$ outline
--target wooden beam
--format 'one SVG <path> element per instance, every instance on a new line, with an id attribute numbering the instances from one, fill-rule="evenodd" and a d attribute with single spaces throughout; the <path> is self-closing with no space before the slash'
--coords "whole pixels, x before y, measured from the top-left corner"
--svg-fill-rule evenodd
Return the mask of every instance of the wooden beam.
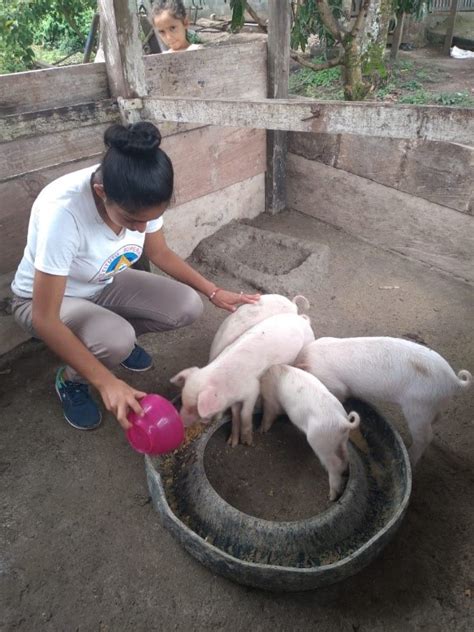
<path id="1" fill-rule="evenodd" d="M 91 63 L 41 70 L 14 73 L 0 76 L 0 116 L 48 109 L 63 106 L 67 106 L 109 98 L 105 63 Z"/>
<path id="2" fill-rule="evenodd" d="M 268 3 L 268 61 L 267 65 L 268 73 L 268 98 L 273 99 L 288 98 L 289 67 L 290 51 L 290 29 L 291 25 L 290 6 L 288 0 L 277 0 Z M 285 209 L 287 205 L 286 194 L 286 168 L 287 148 L 288 144 L 286 131 L 272 130 L 267 132 L 267 159 L 266 182 L 266 211 L 273 214 Z"/>
<path id="3" fill-rule="evenodd" d="M 157 121 L 209 124 L 226 127 L 247 127 L 264 129 L 372 136 L 452 142 L 467 145 L 474 145 L 474 119 L 471 109 L 440 106 L 421 106 L 388 104 L 373 102 L 334 102 L 305 100 L 255 99 L 250 100 L 155 97 L 122 101 L 123 110 L 136 110 L 142 108 L 144 118 Z"/>
<path id="4" fill-rule="evenodd" d="M 448 20 L 446 36 L 445 37 L 443 51 L 445 55 L 449 56 L 453 38 L 455 26 L 456 16 L 458 8 L 458 0 L 451 0 L 450 14 Z"/>
<path id="5" fill-rule="evenodd" d="M 142 47 L 139 32 L 139 25 L 136 0 L 99 0 L 99 4 L 104 28 L 104 49 L 106 61 L 107 74 L 112 96 L 119 96 L 130 98 L 145 96 L 147 92 L 144 64 L 142 54 Z"/>
<path id="6" fill-rule="evenodd" d="M 102 101 L 70 106 L 54 108 L 39 111 L 7 116 L 0 119 L 0 136 L 2 143 L 32 136 L 56 133 L 97 124 L 120 122 L 120 114 L 116 100 L 108 99 Z"/>

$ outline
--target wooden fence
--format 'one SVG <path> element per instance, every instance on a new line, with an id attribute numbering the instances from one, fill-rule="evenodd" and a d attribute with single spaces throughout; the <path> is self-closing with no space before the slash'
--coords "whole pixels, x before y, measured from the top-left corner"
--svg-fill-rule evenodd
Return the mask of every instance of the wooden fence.
<path id="1" fill-rule="evenodd" d="M 110 99 L 105 64 L 97 63 L 43 70 L 0 76 L 0 220 L 0 236 L 2 256 L 0 263 L 0 275 L 13 271 L 22 255 L 31 205 L 38 192 L 49 182 L 63 174 L 99 162 L 103 149 L 103 133 L 110 123 L 121 121 L 116 100 Z M 176 210 L 168 214 L 170 231 L 179 214 L 179 206 L 263 174 L 265 170 L 265 132 L 248 129 L 222 129 L 201 124 L 185 125 L 165 123 L 160 127 L 165 137 L 163 146 L 173 160 L 176 173 Z M 261 98 L 266 96 L 266 46 L 261 41 L 233 46 L 218 46 L 183 55 L 151 55 L 145 57 L 145 67 L 150 94 L 177 96 L 225 96 Z M 187 246 L 181 242 L 182 254 L 187 256 L 203 235 L 196 229 L 193 240 Z M 259 202 L 253 185 L 250 193 L 255 200 L 253 214 L 263 211 L 263 185 Z M 225 212 L 225 201 L 218 212 Z M 241 190 L 242 199 L 247 198 Z"/>

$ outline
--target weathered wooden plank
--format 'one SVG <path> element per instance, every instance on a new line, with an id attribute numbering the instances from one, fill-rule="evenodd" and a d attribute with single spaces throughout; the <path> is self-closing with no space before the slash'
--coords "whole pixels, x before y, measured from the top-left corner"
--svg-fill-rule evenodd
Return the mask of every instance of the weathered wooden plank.
<path id="1" fill-rule="evenodd" d="M 290 48 L 290 30 L 291 26 L 290 5 L 286 1 L 269 3 L 268 10 L 268 98 L 287 99 L 288 95 Z M 286 208 L 286 161 L 288 141 L 286 131 L 268 130 L 267 136 L 266 207 L 266 211 L 272 214 L 282 211 Z"/>
<path id="2" fill-rule="evenodd" d="M 0 140 L 5 142 L 27 137 L 54 133 L 105 123 L 120 122 L 120 115 L 117 101 L 110 99 L 102 101 L 50 109 L 7 116 L 0 119 Z"/>
<path id="3" fill-rule="evenodd" d="M 171 158 L 175 174 L 175 203 L 180 204 L 197 199 L 210 193 L 247 179 L 265 171 L 265 132 L 246 129 L 219 128 L 214 126 L 197 129 L 165 138 L 161 146 Z"/>
<path id="4" fill-rule="evenodd" d="M 78 127 L 67 131 L 43 136 L 20 139 L 14 142 L 6 143 L 1 146 L 0 159 L 0 181 L 4 181 L 16 176 L 81 159 L 95 156 L 99 159 L 104 149 L 103 136 L 108 124 L 90 126 L 82 128 Z"/>
<path id="5" fill-rule="evenodd" d="M 3 255 L 0 259 L 0 275 L 15 269 L 21 258 L 26 241 L 27 228 L 32 204 L 39 193 L 47 184 L 60 176 L 72 171 L 81 169 L 99 162 L 99 157 L 95 156 L 90 158 L 63 164 L 24 175 L 6 182 L 0 182 L 0 251 Z"/>
<path id="6" fill-rule="evenodd" d="M 420 106 L 373 103 L 333 102 L 320 102 L 308 100 L 284 100 L 262 99 L 256 100 L 147 97 L 142 100 L 130 100 L 123 106 L 135 109 L 143 105 L 143 116 L 159 121 L 169 121 L 210 124 L 221 126 L 244 127 L 341 134 L 347 134 L 454 142 L 474 146 L 474 119 L 472 109 L 436 106 Z"/>
<path id="7" fill-rule="evenodd" d="M 473 283 L 474 279 L 474 219 L 469 216 L 354 175 L 289 153 L 288 166 L 288 198 L 290 207 L 338 227 L 364 240 L 392 251 L 400 253 Z"/>
<path id="8" fill-rule="evenodd" d="M 175 172 L 175 207 L 195 200 L 195 209 L 199 207 L 199 201 L 212 193 L 259 175 L 265 172 L 265 133 L 261 131 L 211 127 L 205 127 L 170 136 L 164 139 L 162 146 L 172 160 Z M 76 135 L 72 132 L 47 136 L 40 140 L 46 142 L 37 158 L 29 158 L 28 165 L 39 169 L 0 182 L 0 238 L 2 257 L 0 264 L 0 273 L 14 268 L 21 257 L 26 237 L 26 231 L 31 205 L 42 188 L 52 180 L 64 174 L 100 161 L 103 147 L 100 126 L 76 130 Z M 27 139 L 11 143 L 6 143 L 3 147 L 17 148 L 1 166 L 3 170 L 10 169 L 10 173 L 25 164 L 22 154 L 34 154 L 33 148 L 38 139 Z M 70 160 L 89 150 L 99 152 L 86 159 Z M 65 162 L 46 168 L 41 167 L 56 160 Z M 208 211 L 203 207 L 200 217 L 209 216 Z M 88 129 L 92 133 L 86 138 L 80 138 Z M 214 215 L 221 216 L 221 211 L 217 210 Z M 70 144 L 73 150 L 66 153 Z M 261 192 L 263 201 L 263 185 Z M 172 215 L 173 209 L 167 214 Z M 60 146 L 59 158 L 57 152 Z"/>
<path id="9" fill-rule="evenodd" d="M 265 98 L 267 94 L 266 43 L 259 41 L 231 46 L 214 46 L 182 54 L 150 55 L 144 57 L 147 84 L 150 95 L 185 96 L 208 98 L 231 97 Z"/>
<path id="10" fill-rule="evenodd" d="M 108 78 L 112 95 L 131 98 L 146 95 L 147 91 L 141 41 L 140 39 L 136 0 L 98 0 L 104 29 L 104 48 Z"/>
<path id="11" fill-rule="evenodd" d="M 16 114 L 107 99 L 110 97 L 107 81 L 105 63 L 73 65 L 56 68 L 24 72 L 0 76 L 0 115 Z"/>
<path id="12" fill-rule="evenodd" d="M 311 134 L 299 133 L 289 133 L 289 151 L 308 159 L 317 161 L 431 201 L 465 213 L 474 213 L 474 147 L 450 143 L 400 139 L 347 135 Z"/>

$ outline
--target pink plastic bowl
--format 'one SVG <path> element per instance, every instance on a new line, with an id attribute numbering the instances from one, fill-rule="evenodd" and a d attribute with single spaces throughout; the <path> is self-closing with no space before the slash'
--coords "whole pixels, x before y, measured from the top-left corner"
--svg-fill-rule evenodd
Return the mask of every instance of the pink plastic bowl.
<path id="1" fill-rule="evenodd" d="M 137 452 L 145 454 L 154 455 L 171 452 L 180 446 L 184 439 L 184 425 L 175 407 L 165 398 L 156 394 L 148 394 L 139 401 L 144 411 L 144 416 L 139 416 L 133 411 L 129 412 L 128 419 L 133 426 L 127 432 L 128 441 Z"/>

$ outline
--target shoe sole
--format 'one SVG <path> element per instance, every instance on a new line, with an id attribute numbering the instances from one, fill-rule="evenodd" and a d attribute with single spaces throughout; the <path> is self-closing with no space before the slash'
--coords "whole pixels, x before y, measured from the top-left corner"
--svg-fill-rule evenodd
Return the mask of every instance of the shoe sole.
<path id="1" fill-rule="evenodd" d="M 142 368 L 131 368 L 122 363 L 121 362 L 121 366 L 127 370 L 128 370 L 132 372 L 145 372 L 150 370 L 153 366 L 153 364 L 149 365 L 148 367 Z"/>
<path id="2" fill-rule="evenodd" d="M 73 423 L 67 416 L 63 410 L 63 415 L 66 421 L 74 428 L 79 430 L 88 431 L 95 430 L 101 425 L 102 421 L 102 414 L 99 410 L 99 420 L 97 424 L 93 426 L 87 427 L 79 426 Z M 55 385 L 55 390 L 60 400 L 60 401 L 62 405 L 62 399 L 58 390 L 58 388 L 56 384 Z"/>

